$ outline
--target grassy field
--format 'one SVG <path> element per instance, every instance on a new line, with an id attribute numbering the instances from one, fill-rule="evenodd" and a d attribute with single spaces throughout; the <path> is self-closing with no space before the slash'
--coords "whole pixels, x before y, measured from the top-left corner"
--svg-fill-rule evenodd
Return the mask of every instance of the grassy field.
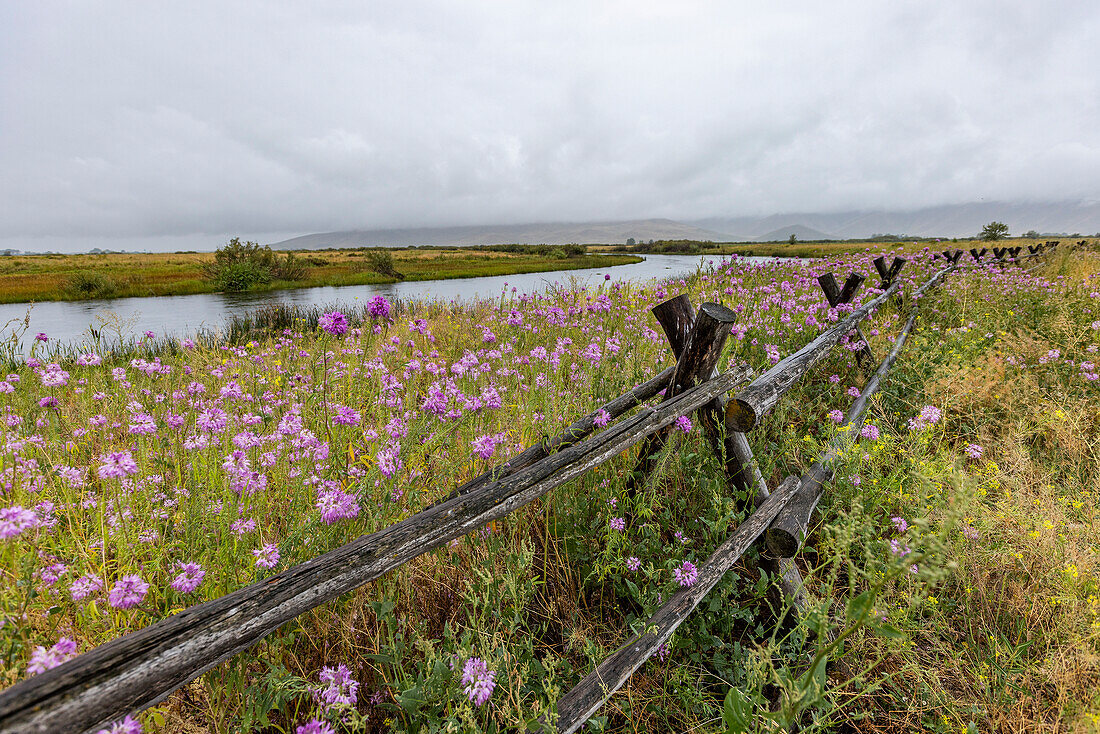
<path id="1" fill-rule="evenodd" d="M 183 295 L 216 291 L 216 286 L 203 279 L 202 266 L 213 261 L 213 253 L 106 254 L 13 256 L 0 258 L 0 303 L 142 296 Z M 468 249 L 441 249 L 392 249 L 395 268 L 408 280 L 455 278 L 605 267 L 640 261 L 638 257 L 619 255 L 588 255 L 577 257 L 559 257 Z M 364 250 L 301 251 L 294 254 L 307 265 L 306 278 L 298 281 L 274 281 L 261 287 L 265 290 L 311 287 L 392 283 L 395 279 L 371 271 L 366 264 L 367 254 Z"/>
<path id="2" fill-rule="evenodd" d="M 602 283 L 597 288 L 470 305 L 404 304 L 351 315 L 352 329 L 338 336 L 317 328 L 317 313 L 238 343 L 141 343 L 113 361 L 39 344 L 34 364 L 13 365 L 0 386 L 0 628 L 0 688 L 203 600 L 215 598 L 408 516 L 671 363 L 650 307 L 678 293 L 725 303 L 740 314 L 722 363 L 746 361 L 761 371 L 805 344 L 836 319 L 813 278 L 824 270 L 873 274 L 872 251 L 817 261 L 732 264 L 661 284 Z M 924 298 L 915 332 L 869 412 L 869 429 L 838 466 L 798 560 L 809 593 L 809 612 L 796 627 L 777 632 L 775 612 L 749 554 L 677 631 L 668 649 L 645 664 L 584 731 L 777 731 L 796 722 L 805 732 L 1062 732 L 1095 730 L 1100 721 L 1100 257 L 1094 246 L 1051 253 L 1030 273 L 1015 265 L 967 267 Z M 494 523 L 306 615 L 138 717 L 148 732 L 293 731 L 311 721 L 325 721 L 337 731 L 513 731 L 545 711 L 679 587 L 675 571 L 704 559 L 746 515 L 695 427 L 636 496 L 626 490 L 631 452 Z M 809 468 L 867 375 L 840 346 L 808 374 L 749 437 L 769 485 Z M 905 297 L 882 307 L 862 328 L 881 358 L 913 306 Z M 943 264 L 912 247 L 902 277 L 909 292 Z M 828 653 L 823 677 L 807 674 L 813 656 Z M 852 611 L 870 604 L 874 614 L 858 624 Z M 747 722 L 739 729 L 722 717 L 739 710 Z M 843 632 L 843 642 L 829 649 L 827 629 Z"/>

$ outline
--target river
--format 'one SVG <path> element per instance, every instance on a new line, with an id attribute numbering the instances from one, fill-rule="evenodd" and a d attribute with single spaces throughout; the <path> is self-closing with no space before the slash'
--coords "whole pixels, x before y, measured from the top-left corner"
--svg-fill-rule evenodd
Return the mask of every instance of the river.
<path id="1" fill-rule="evenodd" d="M 307 306 L 351 305 L 381 294 L 390 299 L 459 301 L 500 297 L 505 288 L 515 287 L 518 293 L 542 292 L 554 283 L 576 282 L 595 284 L 607 274 L 614 280 L 642 281 L 691 272 L 703 261 L 721 261 L 729 258 L 718 256 L 646 255 L 644 262 L 603 268 L 443 280 L 434 280 L 375 285 L 306 288 L 243 294 L 213 293 L 190 295 L 72 301 L 0 304 L 0 338 L 10 336 L 15 320 L 19 330 L 29 310 L 30 321 L 23 347 L 39 331 L 62 343 L 77 344 L 87 338 L 89 327 L 101 328 L 108 322 L 108 334 L 137 335 L 150 330 L 157 335 L 183 337 L 204 329 L 219 330 L 230 317 L 241 315 L 262 306 L 279 303 Z M 762 261 L 770 258 L 743 258 L 747 261 Z"/>

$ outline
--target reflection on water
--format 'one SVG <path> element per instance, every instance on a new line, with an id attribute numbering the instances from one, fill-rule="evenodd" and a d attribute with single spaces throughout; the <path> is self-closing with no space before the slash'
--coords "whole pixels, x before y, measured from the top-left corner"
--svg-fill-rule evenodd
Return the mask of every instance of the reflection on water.
<path id="1" fill-rule="evenodd" d="M 88 335 L 89 326 L 99 328 L 102 320 L 109 322 L 108 331 L 132 335 L 148 331 L 161 335 L 185 336 L 201 329 L 219 329 L 230 316 L 242 315 L 261 306 L 279 303 L 308 306 L 349 305 L 381 294 L 390 299 L 458 301 L 499 298 L 506 288 L 516 288 L 518 293 L 542 293 L 554 283 L 579 283 L 596 284 L 607 273 L 614 280 L 640 281 L 691 272 L 703 261 L 718 262 L 728 258 L 712 256 L 647 255 L 644 262 L 606 268 L 361 286 L 321 287 L 248 294 L 206 294 L 66 302 L 0 305 L 0 334 L 11 333 L 2 326 L 14 318 L 21 321 L 30 308 L 29 336 L 41 331 L 62 342 L 78 342 Z M 763 258 L 740 258 L 744 260 L 767 260 Z"/>

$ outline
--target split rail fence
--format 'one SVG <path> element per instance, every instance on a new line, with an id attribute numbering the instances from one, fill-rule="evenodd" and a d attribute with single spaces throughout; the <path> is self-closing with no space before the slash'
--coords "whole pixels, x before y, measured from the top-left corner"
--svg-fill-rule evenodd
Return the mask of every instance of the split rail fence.
<path id="1" fill-rule="evenodd" d="M 888 268 L 881 257 L 875 262 L 883 290 L 802 348 L 757 377 L 744 365 L 719 373 L 716 368 L 736 315 L 718 303 L 704 303 L 696 314 L 687 296 L 678 296 L 652 309 L 676 358 L 676 364 L 602 407 L 614 422 L 596 434 L 597 411 L 584 416 L 555 437 L 531 447 L 504 464 L 458 487 L 444 500 L 396 524 L 217 599 L 195 605 L 143 629 L 125 635 L 0 692 L 0 734 L 88 731 L 158 703 L 184 684 L 253 645 L 295 617 L 371 581 L 413 559 L 504 516 L 641 442 L 636 476 L 646 476 L 659 452 L 675 435 L 671 426 L 681 416 L 695 414 L 721 461 L 729 485 L 751 497 L 754 509 L 699 569 L 698 582 L 677 592 L 655 612 L 642 629 L 556 702 L 556 715 L 536 721 L 533 730 L 577 731 L 673 633 L 722 577 L 762 535 L 773 557 L 761 561 L 796 615 L 804 603 L 801 574 L 791 560 L 804 540 L 811 516 L 832 474 L 830 465 L 859 431 L 868 402 L 895 361 L 914 325 L 919 297 L 957 267 L 961 252 L 944 254 L 949 264 L 910 295 L 915 307 L 895 343 L 848 412 L 848 425 L 803 476 L 785 478 L 773 491 L 768 488 L 746 438 L 791 387 L 880 306 L 900 292 L 899 274 L 906 261 L 897 257 Z M 832 307 L 849 303 L 865 278 L 853 273 L 841 287 L 830 272 L 818 279 Z M 863 338 L 858 359 L 870 366 L 874 357 Z M 624 418 L 625 413 L 660 395 L 662 401 Z M 1019 248 L 1013 248 L 996 257 L 1017 257 Z"/>

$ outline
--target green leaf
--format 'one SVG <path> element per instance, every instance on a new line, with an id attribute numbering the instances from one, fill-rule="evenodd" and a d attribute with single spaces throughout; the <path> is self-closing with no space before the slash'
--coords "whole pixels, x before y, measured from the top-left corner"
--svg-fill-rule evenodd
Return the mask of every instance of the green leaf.
<path id="1" fill-rule="evenodd" d="M 883 623 L 876 626 L 876 630 L 879 635 L 885 637 L 892 639 L 905 639 L 908 635 L 893 625 Z"/>
<path id="2" fill-rule="evenodd" d="M 724 702 L 722 715 L 727 734 L 743 734 L 756 731 L 753 714 L 755 708 L 752 702 L 743 692 L 736 688 L 731 688 L 727 694 Z"/>
<path id="3" fill-rule="evenodd" d="M 846 616 L 849 621 L 856 621 L 869 615 L 871 609 L 874 601 L 874 596 L 870 590 L 867 590 L 855 597 L 848 600 L 846 611 Z"/>

